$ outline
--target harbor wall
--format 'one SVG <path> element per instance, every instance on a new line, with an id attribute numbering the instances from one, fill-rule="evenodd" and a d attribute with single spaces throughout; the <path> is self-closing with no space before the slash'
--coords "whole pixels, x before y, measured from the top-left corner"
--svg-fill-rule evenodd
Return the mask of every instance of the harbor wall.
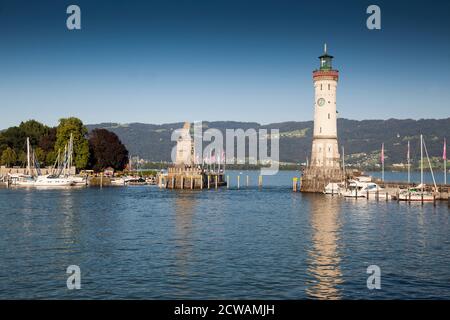
<path id="1" fill-rule="evenodd" d="M 0 166 L 0 176 L 6 176 L 9 174 L 26 174 L 27 168 L 13 167 Z M 40 170 L 42 175 L 46 175 L 51 174 L 54 169 L 53 167 L 48 167 L 44 168 L 40 168 Z M 69 174 L 71 175 L 75 175 L 76 173 L 76 168 L 74 165 L 70 170 Z"/>
<path id="2" fill-rule="evenodd" d="M 305 169 L 302 176 L 301 181 L 300 190 L 301 192 L 322 193 L 327 185 L 330 183 L 339 183 L 345 180 L 345 176 L 340 168 L 332 168 L 316 167 L 312 166 Z"/>

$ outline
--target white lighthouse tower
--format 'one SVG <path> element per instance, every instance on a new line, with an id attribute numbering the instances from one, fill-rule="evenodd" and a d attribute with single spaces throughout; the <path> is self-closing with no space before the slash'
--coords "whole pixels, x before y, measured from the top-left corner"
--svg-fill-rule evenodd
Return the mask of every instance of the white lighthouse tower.
<path id="1" fill-rule="evenodd" d="M 337 128 L 336 92 L 339 75 L 338 71 L 333 69 L 332 64 L 333 57 L 327 53 L 327 47 L 325 43 L 324 48 L 324 54 L 319 57 L 320 61 L 320 69 L 313 71 L 313 78 L 315 91 L 314 114 L 314 127 L 310 166 L 305 169 L 302 180 L 301 190 L 307 192 L 322 192 L 327 183 L 334 182 L 341 182 L 343 179 L 343 172 L 340 166 L 340 158 L 338 145 Z"/>

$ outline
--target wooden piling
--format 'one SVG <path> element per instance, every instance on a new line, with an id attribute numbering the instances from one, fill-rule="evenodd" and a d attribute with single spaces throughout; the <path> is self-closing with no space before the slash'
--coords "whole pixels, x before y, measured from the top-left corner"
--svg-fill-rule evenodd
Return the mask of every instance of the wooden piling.
<path id="1" fill-rule="evenodd" d="M 229 175 L 227 175 L 227 189 L 229 189 L 230 179 L 229 180 Z"/>
<path id="2" fill-rule="evenodd" d="M 181 185 L 180 189 L 184 189 L 184 178 L 185 177 L 181 176 Z"/>
<path id="3" fill-rule="evenodd" d="M 218 175 L 215 175 L 215 188 L 217 191 L 218 187 Z"/>
<path id="4" fill-rule="evenodd" d="M 210 189 L 210 176 L 208 173 L 207 177 L 208 181 L 207 182 L 207 188 Z"/>
<path id="5" fill-rule="evenodd" d="M 237 179 L 237 189 L 240 189 L 240 177 L 238 174 Z"/>
<path id="6" fill-rule="evenodd" d="M 191 190 L 194 189 L 194 180 L 192 176 L 190 178 L 190 186 Z"/>
<path id="7" fill-rule="evenodd" d="M 297 179 L 295 176 L 293 179 L 293 192 L 297 192 Z"/>
<path id="8" fill-rule="evenodd" d="M 262 176 L 261 174 L 258 179 L 259 179 L 258 182 L 258 187 L 260 187 L 261 189 L 263 181 Z"/>
<path id="9" fill-rule="evenodd" d="M 246 179 L 246 187 L 249 187 L 249 177 L 247 174 Z"/>
<path id="10" fill-rule="evenodd" d="M 100 188 L 102 188 L 103 184 L 103 173 L 100 173 Z"/>

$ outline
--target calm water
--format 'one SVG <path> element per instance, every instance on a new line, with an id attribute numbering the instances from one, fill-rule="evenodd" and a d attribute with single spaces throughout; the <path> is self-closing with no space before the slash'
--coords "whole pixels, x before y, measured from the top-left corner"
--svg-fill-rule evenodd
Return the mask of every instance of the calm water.
<path id="1" fill-rule="evenodd" d="M 0 189 L 0 298 L 90 298 L 187 299 L 252 298 L 296 299 L 313 298 L 379 298 L 383 299 L 432 298 L 450 298 L 450 211 L 445 201 L 437 206 L 391 202 L 380 202 L 291 193 L 291 179 L 295 172 L 283 172 L 275 177 L 264 177 L 264 189 L 245 188 L 247 174 L 251 175 L 250 184 L 256 184 L 256 173 L 243 172 L 240 190 L 230 189 L 195 191 L 160 190 L 156 187 L 137 187 L 69 190 L 52 190 Z M 73 264 L 81 266 L 82 289 L 70 291 L 66 288 L 66 267 Z M 368 291 L 366 268 L 374 264 L 381 268 L 381 290 Z M 236 185 L 236 172 L 231 172 L 232 185 Z"/>

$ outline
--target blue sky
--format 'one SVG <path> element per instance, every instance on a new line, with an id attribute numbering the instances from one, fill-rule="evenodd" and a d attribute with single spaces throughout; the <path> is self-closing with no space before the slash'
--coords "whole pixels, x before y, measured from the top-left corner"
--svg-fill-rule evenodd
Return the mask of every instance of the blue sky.
<path id="1" fill-rule="evenodd" d="M 340 72 L 337 101 L 339 116 L 352 119 L 420 118 L 445 118 L 450 116 L 450 44 L 449 40 L 450 21 L 447 16 L 450 8 L 449 1 L 267 1 L 263 0 L 119 1 L 40 1 L 0 0 L 0 129 L 32 118 L 54 126 L 61 117 L 78 116 L 86 123 L 113 122 L 132 122 L 161 123 L 189 120 L 221 120 L 254 121 L 262 123 L 311 120 L 313 116 L 313 89 L 311 73 L 318 65 L 318 56 L 322 53 L 324 41 L 328 43 L 329 52 L 335 56 L 334 65 Z M 66 28 L 66 7 L 71 4 L 79 4 L 82 12 L 82 30 L 70 31 Z M 382 12 L 382 30 L 371 31 L 366 28 L 366 7 L 371 4 L 379 4 Z"/>

